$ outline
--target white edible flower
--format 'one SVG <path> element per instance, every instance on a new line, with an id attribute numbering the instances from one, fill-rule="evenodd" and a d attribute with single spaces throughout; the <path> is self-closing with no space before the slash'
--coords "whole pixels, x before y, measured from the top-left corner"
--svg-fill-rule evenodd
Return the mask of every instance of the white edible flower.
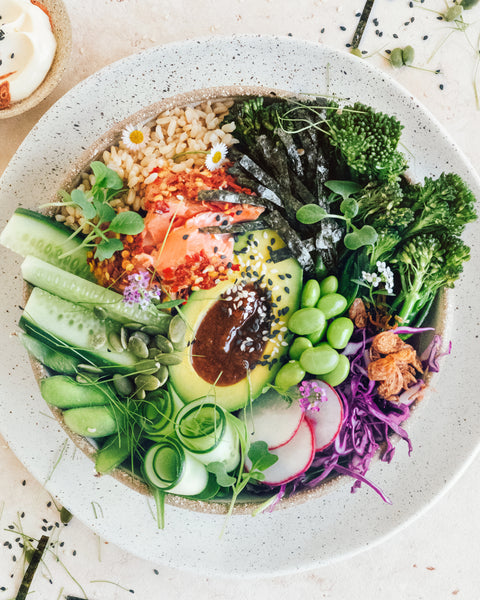
<path id="1" fill-rule="evenodd" d="M 205 165 L 211 172 L 217 169 L 225 162 L 228 150 L 228 148 L 225 143 L 221 142 L 212 146 L 211 151 L 206 155 Z"/>
<path id="2" fill-rule="evenodd" d="M 375 272 L 371 274 L 371 281 L 370 281 L 373 287 L 378 287 L 378 286 L 382 281 L 381 277 L 376 273 Z"/>
<path id="3" fill-rule="evenodd" d="M 136 127 L 132 125 L 128 125 L 124 130 L 122 134 L 122 141 L 125 145 L 127 149 L 134 151 L 138 150 L 143 148 L 149 140 L 149 132 L 147 128 L 143 127 Z"/>
<path id="4" fill-rule="evenodd" d="M 384 273 L 388 267 L 387 267 L 385 262 L 381 261 L 377 261 L 376 266 L 378 270 L 379 273 Z"/>

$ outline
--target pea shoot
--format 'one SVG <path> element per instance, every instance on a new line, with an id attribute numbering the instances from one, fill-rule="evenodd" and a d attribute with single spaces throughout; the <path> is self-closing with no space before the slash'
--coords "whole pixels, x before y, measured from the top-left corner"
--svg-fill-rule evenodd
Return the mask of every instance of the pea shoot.
<path id="1" fill-rule="evenodd" d="M 72 238 L 78 235 L 88 227 L 91 231 L 84 238 L 80 246 L 95 248 L 94 257 L 101 261 L 112 257 L 115 252 L 123 249 L 123 242 L 119 239 L 119 235 L 135 235 L 143 231 L 144 225 L 143 218 L 138 213 L 131 211 L 117 213 L 109 203 L 122 191 L 123 185 L 122 180 L 117 173 L 99 161 L 93 161 L 90 166 L 95 177 L 95 182 L 91 190 L 86 192 L 80 189 L 74 189 L 70 194 L 64 191 L 60 192 L 61 202 L 51 203 L 45 206 L 70 206 L 80 210 L 85 220 L 72 234 Z M 69 251 L 62 256 L 69 255 Z"/>

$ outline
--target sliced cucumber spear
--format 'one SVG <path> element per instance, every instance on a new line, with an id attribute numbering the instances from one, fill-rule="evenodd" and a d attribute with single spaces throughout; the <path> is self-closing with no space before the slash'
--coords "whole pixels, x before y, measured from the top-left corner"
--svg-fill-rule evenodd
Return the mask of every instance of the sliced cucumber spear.
<path id="1" fill-rule="evenodd" d="M 124 324 L 134 322 L 152 326 L 158 328 L 158 333 L 166 333 L 171 319 L 170 315 L 157 309 L 152 304 L 144 310 L 137 305 L 127 304 L 123 301 L 123 296 L 111 290 L 91 282 L 31 255 L 26 257 L 21 267 L 23 278 L 33 285 L 41 288 L 56 296 L 91 309 L 98 307 L 104 309 L 106 316 L 111 319 Z"/>

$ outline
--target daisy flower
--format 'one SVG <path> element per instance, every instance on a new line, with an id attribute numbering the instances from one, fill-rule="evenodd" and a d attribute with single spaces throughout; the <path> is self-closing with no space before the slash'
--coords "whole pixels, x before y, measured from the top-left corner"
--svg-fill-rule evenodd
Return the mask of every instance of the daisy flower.
<path id="1" fill-rule="evenodd" d="M 149 139 L 149 132 L 147 128 L 143 127 L 136 127 L 132 125 L 128 125 L 124 130 L 122 134 L 122 140 L 125 145 L 127 149 L 135 151 L 140 149 L 145 146 Z"/>
<path id="2" fill-rule="evenodd" d="M 217 169 L 225 162 L 228 150 L 228 147 L 223 142 L 213 145 L 209 153 L 207 154 L 205 162 L 206 167 L 211 171 L 213 171 Z"/>

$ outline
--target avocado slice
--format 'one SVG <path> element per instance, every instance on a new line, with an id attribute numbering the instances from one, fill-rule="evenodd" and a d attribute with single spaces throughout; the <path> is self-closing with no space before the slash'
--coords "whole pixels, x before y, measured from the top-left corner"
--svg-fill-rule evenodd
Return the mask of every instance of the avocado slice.
<path id="1" fill-rule="evenodd" d="M 245 234 L 239 237 L 235 244 L 235 262 L 240 266 L 235 279 L 223 281 L 212 289 L 193 292 L 181 310 L 187 322 L 186 347 L 180 364 L 169 366 L 170 382 L 181 399 L 186 403 L 205 396 L 214 397 L 216 402 L 228 411 L 238 410 L 260 395 L 265 385 L 273 380 L 281 364 L 281 358 L 289 348 L 287 326 L 289 315 L 299 308 L 303 271 L 296 259 L 290 257 L 275 264 L 270 255 L 271 251 L 276 251 L 286 245 L 278 234 L 270 228 Z M 270 297 L 269 310 L 270 322 L 265 321 L 261 324 L 268 329 L 265 345 L 259 359 L 246 376 L 229 385 L 223 385 L 207 380 L 195 369 L 192 358 L 195 346 L 195 336 L 203 320 L 215 304 L 230 294 L 229 290 L 250 286 L 255 284 Z"/>

